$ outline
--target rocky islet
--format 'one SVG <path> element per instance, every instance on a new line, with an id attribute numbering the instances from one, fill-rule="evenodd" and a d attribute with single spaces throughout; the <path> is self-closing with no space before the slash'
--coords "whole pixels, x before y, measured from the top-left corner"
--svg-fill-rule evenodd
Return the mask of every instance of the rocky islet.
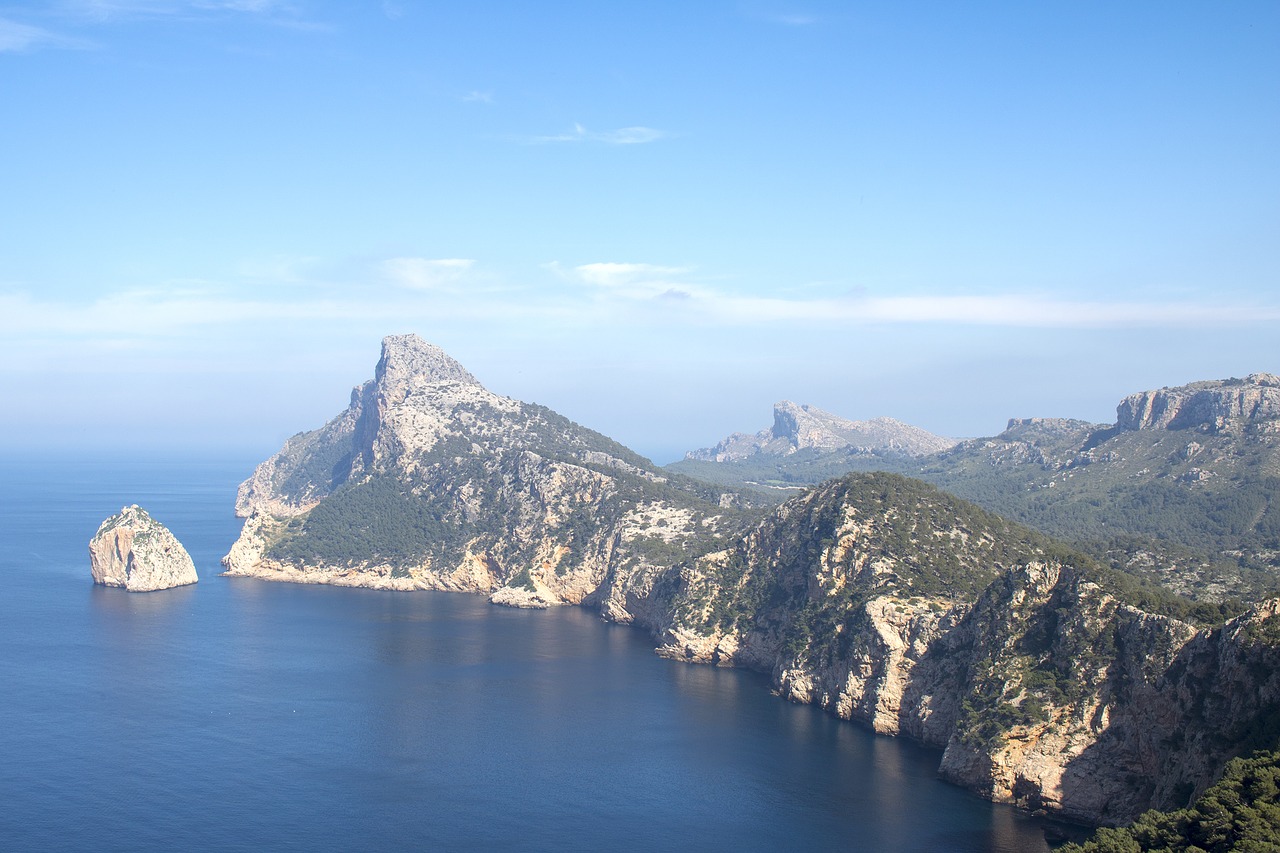
<path id="1" fill-rule="evenodd" d="M 192 558 L 174 535 L 139 506 L 131 505 L 103 521 L 89 544 L 91 572 L 95 584 L 120 587 L 132 592 L 149 592 L 197 583 L 198 578 Z"/>

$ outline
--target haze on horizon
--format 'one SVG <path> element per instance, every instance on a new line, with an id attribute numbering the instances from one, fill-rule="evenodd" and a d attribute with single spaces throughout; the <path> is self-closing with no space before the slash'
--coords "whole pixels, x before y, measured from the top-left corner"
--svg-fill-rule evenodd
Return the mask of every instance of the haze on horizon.
<path id="1" fill-rule="evenodd" d="M 383 335 L 411 331 L 442 347 L 496 392 L 549 406 L 660 461 L 768 424 L 773 401 L 790 398 L 853 419 L 887 415 L 947 436 L 993 435 L 1012 416 L 1064 416 L 1111 422 L 1118 399 L 1137 390 L 1280 368 L 1280 5 L 1270 2 L 1001 4 L 786 2 L 475 4 L 453 7 L 259 0 L 63 0 L 0 7 L 0 197 L 0 436 L 10 447 L 234 448 L 269 454 L 289 434 L 318 426 L 346 406 L 349 388 L 371 376 Z"/>

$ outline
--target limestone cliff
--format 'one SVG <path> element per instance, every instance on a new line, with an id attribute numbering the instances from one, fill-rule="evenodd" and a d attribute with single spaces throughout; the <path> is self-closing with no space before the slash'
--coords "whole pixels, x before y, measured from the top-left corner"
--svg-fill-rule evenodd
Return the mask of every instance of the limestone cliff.
<path id="1" fill-rule="evenodd" d="M 1245 427 L 1266 424 L 1274 430 L 1280 418 L 1280 377 L 1267 373 L 1256 373 L 1241 379 L 1199 382 L 1176 388 L 1167 388 L 1130 395 L 1119 404 L 1117 411 L 1117 427 L 1124 430 L 1179 429 L 1199 429 L 1205 432 L 1243 431 Z"/>
<path id="2" fill-rule="evenodd" d="M 713 447 L 689 452 L 686 459 L 719 462 L 739 461 L 755 456 L 787 456 L 803 450 L 826 452 L 838 450 L 862 456 L 890 456 L 915 457 L 941 451 L 955 444 L 955 440 L 937 436 L 917 427 L 886 417 L 862 421 L 848 420 L 809 405 L 799 405 L 787 400 L 774 404 L 774 422 L 772 426 L 753 435 L 735 433 Z"/>
<path id="3" fill-rule="evenodd" d="M 944 777 L 992 798 L 1089 822 L 1122 823 L 1148 808 L 1178 806 L 1211 783 L 1229 758 L 1255 747 L 1254 736 L 1280 723 L 1280 602 L 1268 602 L 1221 628 L 1205 629 L 1125 603 L 1112 575 L 1081 556 L 926 486 L 889 475 L 852 475 L 786 503 L 732 547 L 685 565 L 659 653 L 680 660 L 752 667 L 770 674 L 780 694 L 794 701 L 813 703 L 886 734 L 904 734 L 946 749 L 940 769 Z"/>
<path id="4" fill-rule="evenodd" d="M 95 583 L 107 586 L 122 587 L 132 592 L 155 591 L 198 582 L 198 577 L 191 557 L 174 535 L 137 505 L 132 505 L 103 521 L 89 544 L 92 577 Z"/>
<path id="5" fill-rule="evenodd" d="M 412 335 L 386 337 L 374 379 L 353 390 L 350 407 L 319 430 L 294 436 L 240 488 L 236 511 L 247 518 L 242 534 L 223 561 L 229 573 L 281 580 L 402 589 L 438 589 L 487 593 L 498 603 L 530 607 L 591 602 L 624 622 L 640 604 L 629 591 L 676 560 L 712 546 L 732 528 L 734 497 L 679 476 L 666 475 L 631 451 L 544 408 L 494 394 L 439 349 Z"/>

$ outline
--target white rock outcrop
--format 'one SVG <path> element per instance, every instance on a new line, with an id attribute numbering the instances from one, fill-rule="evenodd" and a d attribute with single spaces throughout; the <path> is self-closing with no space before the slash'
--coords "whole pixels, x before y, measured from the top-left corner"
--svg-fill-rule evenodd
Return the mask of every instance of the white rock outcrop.
<path id="1" fill-rule="evenodd" d="M 1126 397 L 1117 407 L 1117 427 L 1126 430 L 1177 429 L 1196 428 L 1209 433 L 1224 432 L 1247 425 L 1280 419 L 1280 377 L 1267 373 L 1255 373 L 1244 378 L 1198 382 L 1179 387 L 1140 392 Z"/>
<path id="2" fill-rule="evenodd" d="M 196 583 L 198 578 L 193 561 L 187 551 L 172 533 L 136 504 L 103 521 L 89 544 L 92 578 L 97 584 L 124 588 L 132 592 L 148 592 Z"/>
<path id="3" fill-rule="evenodd" d="M 782 400 L 774 405 L 774 422 L 772 426 L 753 435 L 735 433 L 713 447 L 689 452 L 686 456 L 688 460 L 722 462 L 741 461 L 758 455 L 784 457 L 803 450 L 832 451 L 843 450 L 857 455 L 915 457 L 947 450 L 958 442 L 954 439 L 937 436 L 922 429 L 888 417 L 880 417 L 865 421 L 849 420 L 811 406 Z"/>

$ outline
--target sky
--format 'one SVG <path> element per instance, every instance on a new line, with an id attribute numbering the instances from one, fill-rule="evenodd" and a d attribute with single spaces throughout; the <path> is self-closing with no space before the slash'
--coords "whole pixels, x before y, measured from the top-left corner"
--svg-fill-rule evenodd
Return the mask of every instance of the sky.
<path id="1" fill-rule="evenodd" d="M 1108 423 L 1126 393 L 1280 368 L 1280 2 L 1256 2 L 653 2 L 312 2 L 308 0 L 0 0 L 0 443 L 32 452 L 163 449 L 266 457 L 289 435 L 319 426 L 346 406 L 351 387 L 372 376 L 383 335 L 413 332 L 444 348 L 496 393 L 546 405 L 663 463 L 729 435 L 768 427 L 773 402 L 789 398 L 856 420 L 888 415 L 950 437 L 996 435 L 1010 417 L 1071 417 Z"/>

